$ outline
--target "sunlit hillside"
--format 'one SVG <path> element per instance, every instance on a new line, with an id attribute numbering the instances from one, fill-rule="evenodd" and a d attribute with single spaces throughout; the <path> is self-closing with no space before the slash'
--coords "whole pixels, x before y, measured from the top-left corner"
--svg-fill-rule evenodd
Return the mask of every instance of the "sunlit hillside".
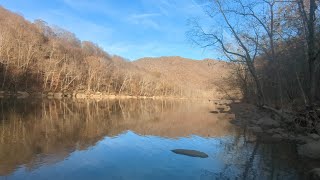
<path id="1" fill-rule="evenodd" d="M 209 59 L 201 60 L 196 60 L 188 59 L 180 57 L 161 57 L 157 58 L 143 58 L 133 62 L 133 63 L 139 67 L 144 68 L 154 73 L 158 73 L 164 79 L 168 81 L 173 82 L 180 87 L 184 89 L 188 89 L 189 93 L 194 95 L 212 97 L 222 98 L 226 94 L 223 94 L 221 89 L 224 82 L 230 75 L 232 66 L 231 64 L 223 61 L 213 60 Z"/>
<path id="2" fill-rule="evenodd" d="M 178 57 L 145 58 L 135 61 L 129 61 L 117 55 L 111 55 L 103 50 L 100 46 L 92 42 L 79 40 L 72 32 L 53 26 L 48 25 L 45 21 L 39 20 L 32 22 L 27 21 L 23 16 L 13 13 L 1 7 L 0 10 L 0 30 L 2 39 L 0 49 L 0 85 L 2 90 L 10 92 L 25 91 L 29 93 L 37 92 L 54 93 L 58 92 L 83 93 L 104 93 L 108 95 L 122 95 L 152 97 L 152 96 L 171 97 L 222 98 L 222 94 L 218 93 L 217 86 L 227 75 L 229 71 L 229 67 L 228 63 L 214 60 L 204 60 L 200 61 L 187 59 Z"/>

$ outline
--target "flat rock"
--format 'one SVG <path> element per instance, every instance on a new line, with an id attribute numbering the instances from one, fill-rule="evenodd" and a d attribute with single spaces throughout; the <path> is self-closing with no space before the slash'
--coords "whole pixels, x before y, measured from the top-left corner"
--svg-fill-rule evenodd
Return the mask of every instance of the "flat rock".
<path id="1" fill-rule="evenodd" d="M 263 117 L 259 119 L 257 123 L 258 124 L 261 126 L 271 128 L 278 128 L 280 125 L 280 123 L 276 121 L 269 117 Z"/>
<path id="2" fill-rule="evenodd" d="M 312 141 L 314 142 L 309 142 L 303 145 L 298 146 L 298 151 L 299 155 L 306 157 L 308 157 L 314 159 L 320 159 L 320 141 Z"/>
<path id="3" fill-rule="evenodd" d="M 175 150 L 170 150 L 173 152 L 177 154 L 179 154 L 193 157 L 206 158 L 209 156 L 206 153 L 194 150 L 182 149 L 173 149 Z"/>

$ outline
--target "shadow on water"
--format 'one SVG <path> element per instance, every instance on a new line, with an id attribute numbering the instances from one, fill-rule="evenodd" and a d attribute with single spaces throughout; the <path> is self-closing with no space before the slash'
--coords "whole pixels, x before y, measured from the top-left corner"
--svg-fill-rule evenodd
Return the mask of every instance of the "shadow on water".
<path id="1" fill-rule="evenodd" d="M 226 108 L 220 110 L 224 113 L 209 113 L 216 110 L 212 103 L 197 101 L 196 102 L 173 100 L 117 100 L 99 101 L 85 100 L 81 101 L 35 100 L 2 100 L 0 110 L 0 178 L 15 179 L 64 179 L 104 179 L 108 178 L 115 179 L 299 179 L 298 159 L 294 145 L 287 143 L 269 143 L 259 142 L 254 135 L 242 129 L 238 129 L 228 122 L 236 117 Z M 208 158 L 197 158 L 178 155 L 172 152 L 171 149 L 187 149 L 200 151 L 208 154 Z"/>

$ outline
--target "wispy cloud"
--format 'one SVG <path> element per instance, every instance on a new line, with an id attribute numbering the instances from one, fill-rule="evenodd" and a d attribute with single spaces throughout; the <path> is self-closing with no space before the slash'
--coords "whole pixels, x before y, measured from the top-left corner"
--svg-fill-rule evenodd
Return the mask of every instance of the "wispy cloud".
<path id="1" fill-rule="evenodd" d="M 160 25 L 158 24 L 154 18 L 162 15 L 159 13 L 144 13 L 140 14 L 133 14 L 128 17 L 127 20 L 130 23 L 138 25 L 141 25 L 147 28 L 151 28 L 159 30 L 160 29 Z"/>

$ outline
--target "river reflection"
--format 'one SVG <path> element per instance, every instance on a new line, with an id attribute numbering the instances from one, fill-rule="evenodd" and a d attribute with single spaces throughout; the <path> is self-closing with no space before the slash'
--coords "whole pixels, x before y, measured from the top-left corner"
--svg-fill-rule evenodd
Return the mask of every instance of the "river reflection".
<path id="1" fill-rule="evenodd" d="M 265 144 L 256 140 L 254 136 L 244 131 L 234 127 L 228 122 L 235 117 L 232 113 L 209 113 L 220 107 L 208 102 L 197 101 L 159 100 L 119 100 L 97 101 L 89 100 L 77 101 L 65 100 L 61 101 L 53 100 L 2 100 L 0 115 L 0 178 L 7 179 L 299 179 L 296 151 L 293 145 L 281 143 L 277 144 Z M 175 154 L 170 151 L 177 148 L 198 150 L 206 153 L 210 156 L 204 159 L 185 156 Z"/>

